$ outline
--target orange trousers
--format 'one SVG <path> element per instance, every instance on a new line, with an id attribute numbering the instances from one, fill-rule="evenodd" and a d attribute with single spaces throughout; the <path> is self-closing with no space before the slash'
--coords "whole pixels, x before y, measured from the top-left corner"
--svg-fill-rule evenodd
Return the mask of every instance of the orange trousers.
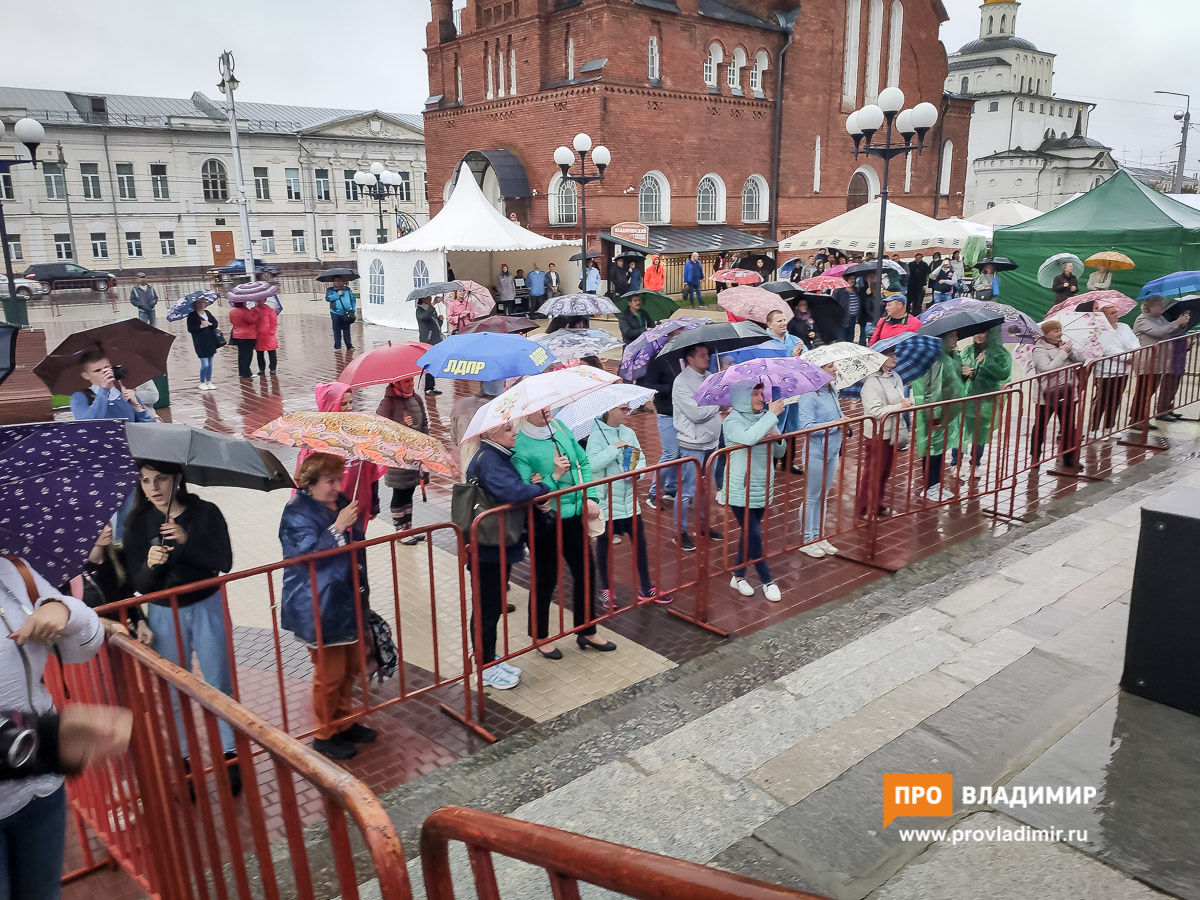
<path id="1" fill-rule="evenodd" d="M 352 712 L 352 691 L 356 677 L 362 671 L 358 643 L 354 643 L 325 647 L 320 655 L 323 659 L 322 665 L 316 648 L 310 648 L 310 656 L 313 664 L 312 699 L 315 722 L 317 727 L 315 737 L 326 740 L 334 736 L 337 730 L 332 723 Z"/>

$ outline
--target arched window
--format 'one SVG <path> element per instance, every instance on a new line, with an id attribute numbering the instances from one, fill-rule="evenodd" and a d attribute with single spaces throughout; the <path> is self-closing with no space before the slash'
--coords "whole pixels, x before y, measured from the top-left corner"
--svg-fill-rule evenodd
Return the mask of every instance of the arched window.
<path id="1" fill-rule="evenodd" d="M 575 55 L 573 39 L 568 38 L 566 42 L 566 56 L 567 80 L 572 81 L 575 77 Z"/>
<path id="2" fill-rule="evenodd" d="M 964 76 L 961 78 L 960 89 L 960 93 L 965 94 L 969 93 L 970 89 L 970 83 L 969 76 Z"/>
<path id="3" fill-rule="evenodd" d="M 861 6 L 860 2 L 846 2 L 847 11 L 843 66 L 843 96 L 842 101 L 844 106 L 856 106 L 858 94 L 859 47 Z"/>
<path id="4" fill-rule="evenodd" d="M 1024 102 L 1019 100 L 1018 102 L 1017 100 L 1017 110 L 1020 111 L 1024 111 Z"/>
<path id="5" fill-rule="evenodd" d="M 764 222 L 767 218 L 767 182 L 761 175 L 753 175 L 745 182 L 742 193 L 742 221 L 746 224 Z"/>
<path id="6" fill-rule="evenodd" d="M 668 180 L 661 172 L 653 171 L 646 174 L 640 182 L 638 194 L 638 221 L 647 225 L 664 224 L 670 222 L 670 192 Z"/>
<path id="7" fill-rule="evenodd" d="M 461 67 L 456 64 L 455 67 L 455 79 L 456 101 L 461 104 L 463 102 L 462 75 Z"/>
<path id="8" fill-rule="evenodd" d="M 702 224 L 716 224 L 725 221 L 725 186 L 719 175 L 709 173 L 701 179 L 697 187 L 697 223 Z"/>
<path id="9" fill-rule="evenodd" d="M 993 208 L 997 205 L 995 201 L 989 201 L 986 208 L 989 209 Z"/>
<path id="10" fill-rule="evenodd" d="M 889 41 L 887 86 L 899 86 L 902 47 L 904 10 L 901 0 L 893 0 L 891 7 Z"/>
<path id="11" fill-rule="evenodd" d="M 1021 76 L 1020 83 L 1020 87 L 1019 92 L 1024 93 L 1025 91 L 1025 82 L 1026 80 L 1024 76 Z"/>
<path id="12" fill-rule="evenodd" d="M 484 59 L 486 74 L 486 84 L 485 99 L 492 99 L 494 95 L 494 76 L 490 52 L 487 44 L 485 44 Z"/>
<path id="13" fill-rule="evenodd" d="M 506 90 L 505 86 L 506 80 L 505 54 L 501 47 L 498 39 L 496 42 L 496 55 L 498 86 L 498 97 L 503 97 Z"/>
<path id="14" fill-rule="evenodd" d="M 516 95 L 517 91 L 517 63 L 515 53 L 512 47 L 512 42 L 510 37 L 508 48 L 510 74 L 509 83 L 509 91 L 510 95 Z"/>
<path id="15" fill-rule="evenodd" d="M 763 94 L 763 76 L 769 65 L 769 56 L 765 50 L 761 50 L 756 53 L 755 64 L 751 70 L 750 81 L 750 89 L 757 94 Z"/>
<path id="16" fill-rule="evenodd" d="M 940 196 L 949 196 L 951 181 L 951 174 L 954 146 L 952 141 L 946 141 L 943 147 L 941 171 L 939 190 Z"/>
<path id="17" fill-rule="evenodd" d="M 384 287 L 385 281 L 384 266 L 381 260 L 375 258 L 370 265 L 368 285 L 368 301 L 372 304 L 384 304 Z"/>
<path id="18" fill-rule="evenodd" d="M 205 162 L 202 167 L 202 185 L 204 199 L 212 201 L 227 201 L 229 196 L 226 166 L 220 161 L 213 158 Z"/>
<path id="19" fill-rule="evenodd" d="M 1002 14 L 1000 22 L 1000 31 L 1003 35 L 1005 32 L 1007 21 L 1007 16 Z"/>
<path id="20" fill-rule="evenodd" d="M 714 42 L 709 47 L 708 54 L 705 60 L 703 70 L 703 75 L 705 84 L 713 88 L 717 88 L 717 75 L 718 67 L 723 61 L 723 49 L 720 44 Z"/>
<path id="21" fill-rule="evenodd" d="M 548 212 L 550 225 L 576 225 L 578 220 L 577 186 L 574 182 L 564 179 L 560 173 L 556 173 L 550 183 L 548 193 Z"/>
<path id="22" fill-rule="evenodd" d="M 870 0 L 868 26 L 868 37 L 866 79 L 864 91 L 865 97 L 868 103 L 874 103 L 878 96 L 880 88 L 881 60 L 882 52 L 883 0 Z"/>
<path id="23" fill-rule="evenodd" d="M 746 62 L 746 55 L 743 48 L 737 46 L 732 53 L 730 62 L 727 68 L 727 84 L 730 89 L 735 92 L 741 92 L 741 71 Z"/>
<path id="24" fill-rule="evenodd" d="M 651 81 L 660 79 L 660 68 L 659 45 L 657 36 L 651 36 L 648 40 L 648 76 Z"/>
<path id="25" fill-rule="evenodd" d="M 421 260 L 417 260 L 413 269 L 413 280 L 414 288 L 419 288 L 427 286 L 430 282 L 430 273 L 427 264 Z M 381 273 L 381 283 L 382 281 L 382 271 Z"/>
<path id="26" fill-rule="evenodd" d="M 987 32 L 989 35 L 993 33 L 994 29 L 994 19 L 991 15 L 988 18 L 988 23 Z"/>

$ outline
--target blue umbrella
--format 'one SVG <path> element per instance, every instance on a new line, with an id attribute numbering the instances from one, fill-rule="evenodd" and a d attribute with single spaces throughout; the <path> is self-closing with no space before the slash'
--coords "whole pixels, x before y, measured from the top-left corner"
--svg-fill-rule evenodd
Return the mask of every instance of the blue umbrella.
<path id="1" fill-rule="evenodd" d="M 212 304 L 218 302 L 219 296 L 215 292 L 207 290 L 201 290 L 190 293 L 176 301 L 171 307 L 166 316 L 167 321 L 174 322 L 186 318 L 189 313 L 193 311 L 196 300 L 203 299 Z"/>
<path id="2" fill-rule="evenodd" d="M 487 332 L 451 336 L 427 350 L 416 362 L 435 377 L 489 381 L 541 373 L 554 359 L 546 348 L 519 335 Z"/>
<path id="3" fill-rule="evenodd" d="M 1138 295 L 1137 300 L 1143 300 L 1152 296 L 1181 296 L 1185 294 L 1200 292 L 1200 271 L 1193 270 L 1177 272 L 1151 281 L 1146 284 Z"/>
<path id="4" fill-rule="evenodd" d="M 923 334 L 907 332 L 877 341 L 871 348 L 880 353 L 890 349 L 895 349 L 896 364 L 894 370 L 906 385 L 928 373 L 942 353 L 942 338 Z M 841 393 L 848 396 L 861 396 L 861 383 L 845 388 Z"/>

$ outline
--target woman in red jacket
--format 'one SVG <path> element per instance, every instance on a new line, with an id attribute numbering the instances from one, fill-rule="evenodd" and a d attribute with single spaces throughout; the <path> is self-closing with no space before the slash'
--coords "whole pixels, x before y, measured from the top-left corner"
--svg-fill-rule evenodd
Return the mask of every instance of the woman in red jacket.
<path id="1" fill-rule="evenodd" d="M 279 345 L 277 335 L 277 314 L 274 308 L 267 303 L 263 303 L 258 308 L 259 316 L 255 346 L 258 368 L 258 376 L 266 375 L 266 369 L 264 353 L 269 357 L 269 370 L 271 375 L 275 375 L 277 368 L 277 350 Z"/>
<path id="2" fill-rule="evenodd" d="M 258 326 L 261 310 L 252 302 L 247 302 L 231 300 L 231 307 L 229 316 L 231 325 L 231 338 L 237 349 L 239 378 L 252 378 L 250 366 L 253 357 L 258 334 Z"/>

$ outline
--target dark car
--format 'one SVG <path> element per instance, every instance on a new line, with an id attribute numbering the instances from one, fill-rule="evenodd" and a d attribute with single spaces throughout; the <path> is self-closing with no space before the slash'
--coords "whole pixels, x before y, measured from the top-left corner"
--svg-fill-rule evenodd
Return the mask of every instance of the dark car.
<path id="1" fill-rule="evenodd" d="M 107 272 L 87 269 L 73 263 L 48 263 L 30 265 L 16 284 L 17 294 L 28 299 L 35 294 L 41 294 L 51 290 L 74 288 L 85 288 L 97 291 L 107 291 L 115 285 L 115 276 Z"/>
<path id="2" fill-rule="evenodd" d="M 211 276 L 242 276 L 246 275 L 244 260 L 239 257 L 227 265 L 210 269 L 206 273 Z M 266 264 L 263 260 L 257 258 L 253 261 L 256 273 L 262 273 L 273 275 L 278 275 L 280 270 L 274 266 Z"/>

